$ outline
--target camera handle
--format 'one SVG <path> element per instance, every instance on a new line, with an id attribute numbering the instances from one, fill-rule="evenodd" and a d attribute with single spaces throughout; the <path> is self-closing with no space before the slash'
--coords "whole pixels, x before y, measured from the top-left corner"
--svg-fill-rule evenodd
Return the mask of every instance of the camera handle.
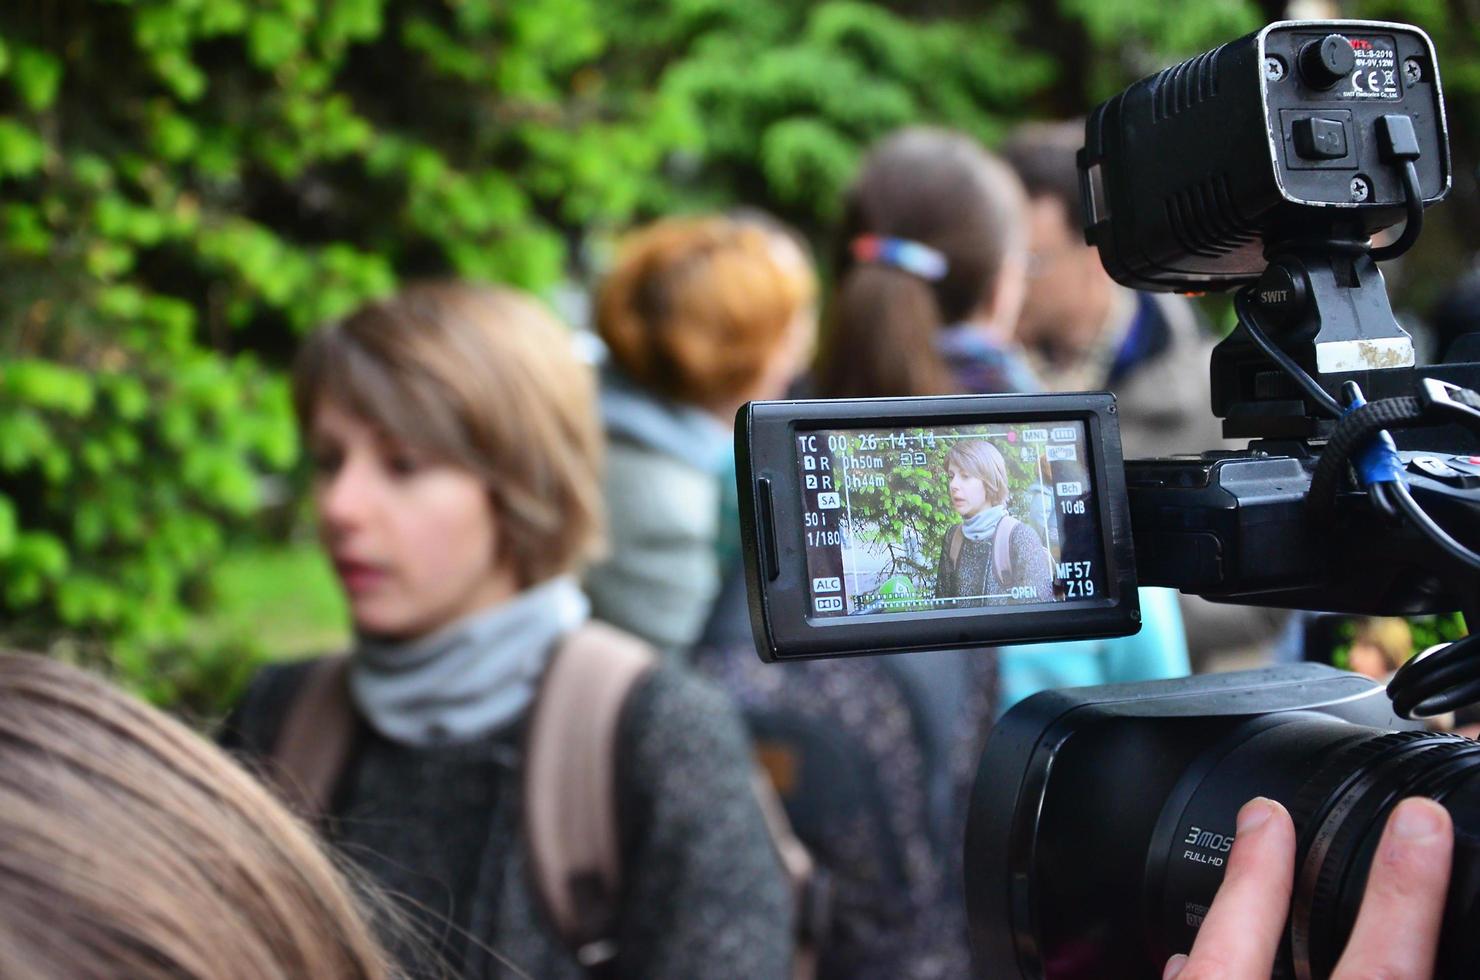
<path id="1" fill-rule="evenodd" d="M 1237 344 L 1221 363 L 1225 372 L 1241 370 L 1246 390 L 1276 411 L 1243 416 L 1263 423 L 1267 432 L 1269 420 L 1299 418 L 1313 424 L 1309 437 L 1321 434 L 1329 440 L 1312 477 L 1307 503 L 1318 524 L 1331 521 L 1336 494 L 1352 462 L 1376 509 L 1392 517 L 1405 517 L 1450 559 L 1473 570 L 1480 569 L 1480 555 L 1452 537 L 1423 510 L 1408 490 L 1389 429 L 1456 423 L 1480 435 L 1480 394 L 1433 377 L 1420 378 L 1417 391 L 1367 402 L 1358 381 L 1349 376 L 1340 381 L 1344 406 L 1293 356 L 1266 334 L 1254 309 L 1255 295 L 1271 276 L 1267 273 L 1260 285 L 1239 291 L 1234 305 L 1246 342 L 1264 358 L 1264 375 L 1240 358 Z M 1396 713 L 1405 718 L 1442 714 L 1480 701 L 1480 632 L 1411 660 L 1400 669 L 1387 688 Z M 1348 343 L 1351 332 L 1342 329 L 1320 330 L 1320 299 L 1312 296 L 1318 331 L 1286 331 L 1286 343 L 1292 340 L 1308 362 L 1320 363 L 1320 343 Z M 1372 284 L 1359 281 L 1369 266 L 1392 329 L 1378 334 L 1407 336 L 1391 317 L 1380 275 L 1367 253 L 1350 261 L 1357 291 Z M 1291 302 L 1300 303 L 1305 283 L 1290 272 L 1301 263 L 1283 257 L 1270 267 L 1293 284 Z M 1414 373 L 1404 371 L 1375 377 L 1401 382 L 1381 387 L 1413 390 Z M 1472 597 L 1462 608 L 1468 624 L 1480 624 L 1480 597 Z M 1352 304 L 1358 314 L 1345 323 L 1359 333 L 1364 323 L 1361 312 L 1372 308 L 1358 301 Z M 1275 386 L 1267 377 L 1271 360 L 1281 373 L 1282 383 Z M 1287 398 L 1270 399 L 1270 395 L 1299 395 L 1298 407 Z M 1216 385 L 1220 363 L 1216 351 L 1213 370 Z M 1322 269 L 1346 268 L 1340 259 Z M 1329 280 L 1313 276 L 1314 282 L 1325 286 Z M 1411 342 L 1406 366 L 1412 366 Z M 1220 409 L 1215 387 L 1214 407 Z"/>
<path id="2" fill-rule="evenodd" d="M 1397 165 L 1405 189 L 1407 220 L 1401 235 L 1392 244 L 1374 249 L 1357 234 L 1271 248 L 1272 261 L 1258 283 L 1235 294 L 1235 310 L 1240 326 L 1215 350 L 1211 364 L 1214 412 L 1224 418 L 1225 435 L 1328 440 L 1310 483 L 1307 504 L 1318 526 L 1332 522 L 1336 494 L 1351 464 L 1377 512 L 1412 523 L 1446 558 L 1473 571 L 1480 570 L 1480 555 L 1454 538 L 1427 514 L 1410 493 L 1389 428 L 1455 423 L 1480 434 L 1480 394 L 1434 377 L 1416 377 L 1411 339 L 1395 321 L 1377 261 L 1393 258 L 1410 249 L 1422 228 L 1423 205 L 1414 162 L 1419 153 L 1408 117 L 1385 116 L 1378 127 L 1386 157 Z M 1480 632 L 1408 661 L 1387 686 L 1396 712 L 1404 718 L 1431 716 L 1480 702 Z M 1480 597 L 1472 596 L 1462 604 L 1468 625 L 1480 625 Z M 1369 383 L 1379 398 L 1367 403 L 1360 384 Z M 1262 319 L 1280 328 L 1276 338 L 1264 332 Z M 1340 386 L 1340 400 L 1316 378 Z"/>
<path id="3" fill-rule="evenodd" d="M 1412 379 L 1393 373 L 1416 365 L 1410 336 L 1396 323 L 1378 263 L 1401 256 L 1415 243 L 1422 229 L 1424 204 L 1416 166 L 1421 152 L 1411 116 L 1389 113 L 1378 118 L 1375 127 L 1381 158 L 1393 166 L 1403 187 L 1406 220 L 1401 234 L 1392 243 L 1374 248 L 1355 217 L 1332 218 L 1326 236 L 1296 236 L 1265 249 L 1271 261 L 1256 285 L 1239 290 L 1234 303 L 1240 327 L 1215 349 L 1211 362 L 1213 411 L 1224 420 L 1225 437 L 1323 439 L 1345 410 L 1326 384 L 1341 387 L 1344 378 L 1361 382 L 1378 398 L 1407 393 Z M 1273 337 L 1265 334 L 1260 321 L 1278 331 Z M 1283 373 L 1271 372 L 1271 359 Z"/>
<path id="4" fill-rule="evenodd" d="M 1213 412 L 1224 419 L 1224 433 L 1229 438 L 1327 439 L 1343 410 L 1336 396 L 1341 379 L 1354 377 L 1378 397 L 1405 393 L 1413 382 L 1409 372 L 1415 361 L 1411 337 L 1396 323 L 1382 276 L 1363 240 L 1335 237 L 1318 241 L 1293 242 L 1272 250 L 1273 259 L 1259 282 L 1234 294 L 1238 326 L 1213 352 L 1210 364 Z"/>

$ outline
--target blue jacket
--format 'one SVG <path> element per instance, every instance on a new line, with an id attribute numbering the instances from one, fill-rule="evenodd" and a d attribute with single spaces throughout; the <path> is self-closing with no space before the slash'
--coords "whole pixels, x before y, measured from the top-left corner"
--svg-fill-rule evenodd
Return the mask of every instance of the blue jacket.
<path id="1" fill-rule="evenodd" d="M 1139 590 L 1143 626 L 1138 634 L 1126 637 L 1008 647 L 998 650 L 1001 692 L 1000 711 L 1041 690 L 1178 677 L 1191 673 L 1186 640 L 1176 593 L 1166 588 L 1143 588 Z"/>

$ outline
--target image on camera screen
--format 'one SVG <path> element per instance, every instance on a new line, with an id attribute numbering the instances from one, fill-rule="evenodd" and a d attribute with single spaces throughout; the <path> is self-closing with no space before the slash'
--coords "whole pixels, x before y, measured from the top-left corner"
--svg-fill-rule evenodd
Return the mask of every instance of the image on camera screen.
<path id="1" fill-rule="evenodd" d="M 909 613 L 1099 600 L 1106 590 L 1101 534 L 1090 473 L 1084 421 L 1066 420 L 872 429 L 833 429 L 797 433 L 797 456 L 812 615 L 820 617 Z"/>

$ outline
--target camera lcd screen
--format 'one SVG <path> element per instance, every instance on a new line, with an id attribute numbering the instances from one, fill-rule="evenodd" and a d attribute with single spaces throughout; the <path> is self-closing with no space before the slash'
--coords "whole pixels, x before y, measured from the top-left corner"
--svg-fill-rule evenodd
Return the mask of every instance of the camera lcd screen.
<path id="1" fill-rule="evenodd" d="M 1107 392 L 754 402 L 737 416 L 736 462 L 751 630 L 763 661 L 1001 645 L 1134 633 L 1140 619 L 1115 398 Z"/>
<path id="2" fill-rule="evenodd" d="M 1108 586 L 1084 421 L 1067 420 L 802 431 L 796 434 L 796 471 L 801 503 L 810 616 L 822 618 L 1029 606 L 1102 600 Z"/>

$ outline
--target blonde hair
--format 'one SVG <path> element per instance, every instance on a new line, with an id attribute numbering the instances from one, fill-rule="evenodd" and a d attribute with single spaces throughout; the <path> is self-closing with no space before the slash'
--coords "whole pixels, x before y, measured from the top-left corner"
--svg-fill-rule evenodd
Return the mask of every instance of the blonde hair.
<path id="1" fill-rule="evenodd" d="M 582 568 L 600 553 L 604 520 L 601 479 L 602 440 L 595 407 L 593 371 L 576 357 L 569 332 L 533 300 L 511 289 L 452 283 L 423 283 L 407 287 L 394 297 L 372 303 L 308 338 L 294 368 L 294 395 L 300 426 L 309 428 L 320 400 L 330 398 L 382 430 L 390 438 L 471 472 L 486 483 L 500 526 L 503 556 L 525 587 Z"/>
<path id="2" fill-rule="evenodd" d="M 1381 656 L 1388 670 L 1395 671 L 1414 655 L 1414 642 L 1411 628 L 1405 619 L 1394 617 L 1372 617 L 1360 619 L 1355 628 L 1352 645 L 1366 644 L 1374 648 Z"/>
<path id="3" fill-rule="evenodd" d="M 393 976 L 353 894 L 309 832 L 262 787 L 217 749 L 181 725 L 80 670 L 37 656 L 0 652 L 0 975 L 8 978 L 105 977 L 212 980 L 300 977 L 373 980 Z"/>
<path id="4" fill-rule="evenodd" d="M 997 506 L 1006 502 L 1009 492 L 1005 459 L 999 450 L 986 439 L 959 440 L 946 457 L 946 469 L 954 464 L 960 472 L 981 480 L 984 486 L 987 506 Z"/>
<path id="5" fill-rule="evenodd" d="M 751 220 L 708 217 L 667 219 L 645 227 L 626 240 L 615 265 L 599 289 L 596 312 L 598 332 L 609 349 L 613 362 L 638 384 L 675 400 L 700 405 L 723 403 L 746 393 L 758 382 L 796 317 L 814 300 L 816 288 L 812 271 L 793 243 L 777 240 L 780 233 Z"/>

